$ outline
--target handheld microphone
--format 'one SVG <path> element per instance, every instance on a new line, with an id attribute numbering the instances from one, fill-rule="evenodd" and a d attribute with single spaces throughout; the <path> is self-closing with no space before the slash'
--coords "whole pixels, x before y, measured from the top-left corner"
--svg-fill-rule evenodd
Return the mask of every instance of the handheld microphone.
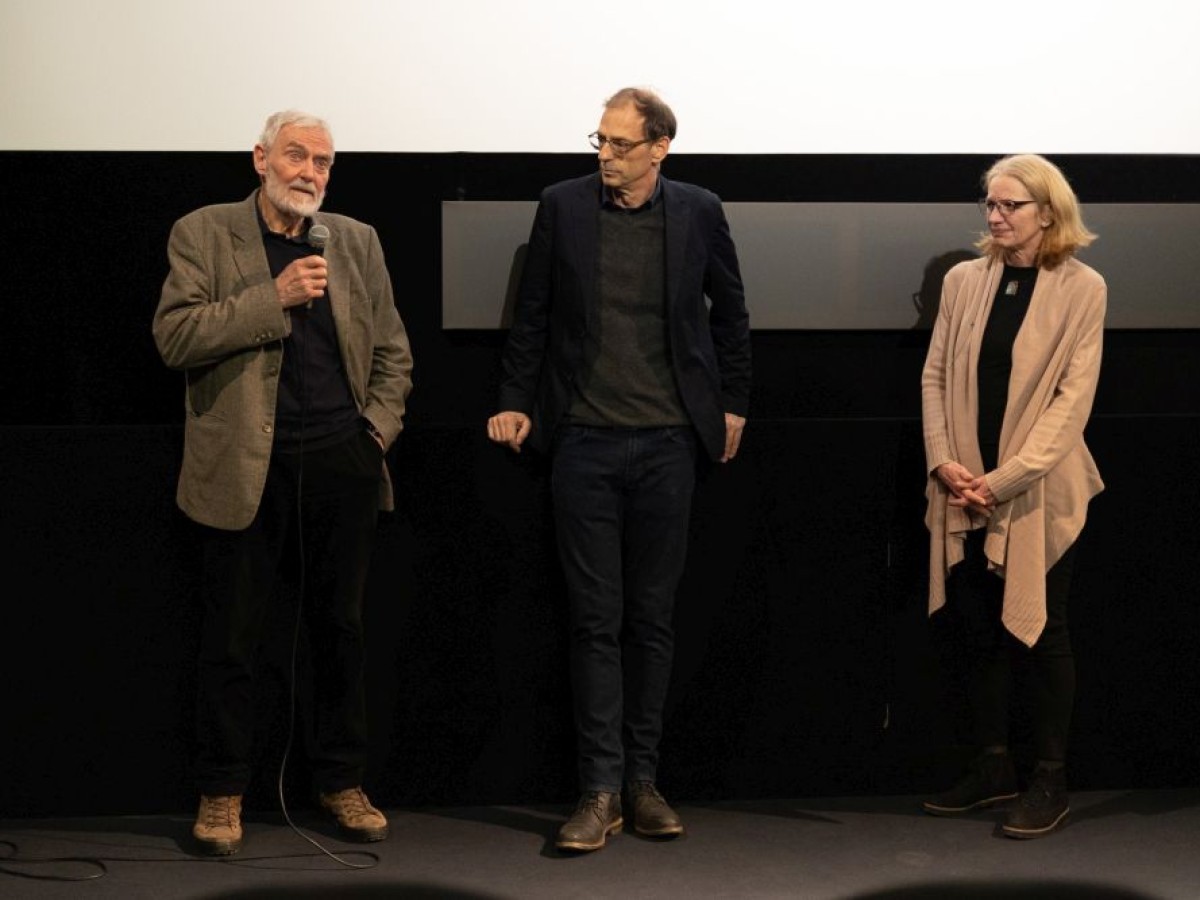
<path id="1" fill-rule="evenodd" d="M 307 241 L 316 253 L 323 256 L 323 251 L 330 236 L 330 232 L 328 227 L 322 224 L 313 224 L 309 229 L 307 233 Z M 307 304 L 307 308 L 312 309 L 313 301 L 309 300 Z"/>
<path id="2" fill-rule="evenodd" d="M 314 224 L 309 229 L 307 235 L 307 241 L 310 245 L 319 255 L 323 255 L 323 251 L 330 236 L 330 231 L 328 227 L 322 224 Z"/>

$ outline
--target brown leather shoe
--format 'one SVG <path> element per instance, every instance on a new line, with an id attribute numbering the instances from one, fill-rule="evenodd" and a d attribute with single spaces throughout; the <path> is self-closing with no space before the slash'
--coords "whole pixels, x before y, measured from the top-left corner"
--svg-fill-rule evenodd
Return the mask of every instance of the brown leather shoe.
<path id="1" fill-rule="evenodd" d="M 202 796 L 196 821 L 192 833 L 202 853 L 214 856 L 225 856 L 237 853 L 241 848 L 243 833 L 241 821 L 242 795 L 222 796 Z"/>
<path id="2" fill-rule="evenodd" d="M 319 803 L 336 821 L 342 836 L 349 840 L 360 842 L 375 842 L 385 840 L 389 833 L 388 823 L 384 815 L 372 805 L 360 786 L 327 794 L 323 793 L 319 795 Z"/>
<path id="3" fill-rule="evenodd" d="M 684 826 L 678 814 L 670 807 L 651 781 L 637 781 L 627 784 L 627 791 L 633 810 L 635 831 L 644 836 L 664 838 L 678 836 L 684 832 Z"/>
<path id="4" fill-rule="evenodd" d="M 584 793 L 579 801 L 573 814 L 559 830 L 556 845 L 561 850 L 591 851 L 603 848 L 608 835 L 620 833 L 623 827 L 623 823 L 620 794 L 593 791 Z"/>

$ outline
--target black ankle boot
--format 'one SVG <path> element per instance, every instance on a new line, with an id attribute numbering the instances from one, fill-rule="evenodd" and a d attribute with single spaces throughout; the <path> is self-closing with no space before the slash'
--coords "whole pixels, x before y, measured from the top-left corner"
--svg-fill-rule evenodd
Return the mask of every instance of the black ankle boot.
<path id="1" fill-rule="evenodd" d="M 955 815 L 986 807 L 1018 796 L 1017 777 L 1010 756 L 1006 753 L 982 753 L 970 763 L 964 776 L 948 790 L 923 802 L 925 812 L 935 815 Z"/>
<path id="2" fill-rule="evenodd" d="M 1031 776 L 1027 789 L 1009 812 L 1002 828 L 1004 834 L 1010 837 L 1024 839 L 1045 836 L 1058 829 L 1066 819 L 1069 809 L 1066 787 L 1065 769 L 1061 767 L 1053 768 L 1038 767 Z"/>

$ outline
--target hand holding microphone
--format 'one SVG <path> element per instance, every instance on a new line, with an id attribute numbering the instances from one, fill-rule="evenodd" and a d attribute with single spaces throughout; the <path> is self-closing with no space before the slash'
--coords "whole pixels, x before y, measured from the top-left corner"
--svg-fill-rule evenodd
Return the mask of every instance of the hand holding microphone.
<path id="1" fill-rule="evenodd" d="M 280 303 L 286 308 L 304 304 L 311 309 L 313 301 L 324 295 L 328 282 L 327 264 L 323 256 L 323 251 L 330 234 L 328 227 L 320 224 L 315 224 L 308 230 L 307 241 L 314 250 L 315 254 L 294 261 L 287 266 L 275 280 Z"/>
<path id="2" fill-rule="evenodd" d="M 313 248 L 317 255 L 323 258 L 324 249 L 330 235 L 328 227 L 322 224 L 313 224 L 310 228 L 307 235 L 307 241 Z M 325 281 L 321 288 L 321 292 L 318 296 L 323 295 L 325 287 L 327 283 L 327 271 L 325 276 Z M 309 297 L 307 304 L 307 308 L 311 309 L 315 298 Z"/>

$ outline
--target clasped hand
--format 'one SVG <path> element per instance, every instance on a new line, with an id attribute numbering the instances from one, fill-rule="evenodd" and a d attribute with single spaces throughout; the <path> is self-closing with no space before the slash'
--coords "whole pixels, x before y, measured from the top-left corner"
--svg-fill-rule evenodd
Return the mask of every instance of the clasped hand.
<path id="1" fill-rule="evenodd" d="M 938 477 L 947 487 L 952 495 L 948 501 L 951 506 L 966 508 L 989 516 L 996 505 L 996 500 L 984 476 L 975 476 L 965 467 L 957 462 L 947 462 L 939 466 L 936 471 Z"/>

